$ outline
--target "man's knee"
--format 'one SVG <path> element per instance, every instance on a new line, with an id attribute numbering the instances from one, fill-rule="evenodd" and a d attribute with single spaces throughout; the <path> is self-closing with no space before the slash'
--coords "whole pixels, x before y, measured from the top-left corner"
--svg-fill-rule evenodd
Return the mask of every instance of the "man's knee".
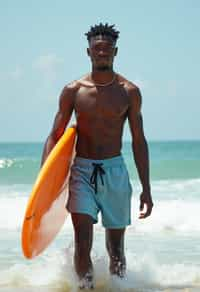
<path id="1" fill-rule="evenodd" d="M 93 224 L 93 219 L 90 215 L 79 213 L 72 213 L 71 216 L 74 228 L 76 229 L 80 229 L 84 227 L 91 228 Z"/>

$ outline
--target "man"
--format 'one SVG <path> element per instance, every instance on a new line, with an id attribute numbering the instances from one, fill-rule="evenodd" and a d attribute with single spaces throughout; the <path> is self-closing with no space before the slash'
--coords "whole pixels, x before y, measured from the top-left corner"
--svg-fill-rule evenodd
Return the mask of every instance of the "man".
<path id="1" fill-rule="evenodd" d="M 59 100 L 59 107 L 52 130 L 45 144 L 42 160 L 42 164 L 50 152 L 64 132 L 74 110 L 77 122 L 77 134 L 76 157 L 72 166 L 69 187 L 69 197 L 67 208 L 71 214 L 75 236 L 75 244 L 74 265 L 79 278 L 82 282 L 82 287 L 92 288 L 93 269 L 90 254 L 92 246 L 93 230 L 93 224 L 97 222 L 97 213 L 101 212 L 103 225 L 106 230 L 106 245 L 110 259 L 110 272 L 120 277 L 124 276 L 126 265 L 124 250 L 124 236 L 126 226 L 130 224 L 130 204 L 132 191 L 127 170 L 121 155 L 122 139 L 122 134 L 125 121 L 128 117 L 132 138 L 132 146 L 135 162 L 143 189 L 140 199 L 140 219 L 145 218 L 151 214 L 153 204 L 150 191 L 148 148 L 143 129 L 141 109 L 142 98 L 138 87 L 120 75 L 113 71 L 113 60 L 117 53 L 116 42 L 120 33 L 114 29 L 114 25 L 100 24 L 91 28 L 86 34 L 89 45 L 87 52 L 92 64 L 92 72 L 64 87 Z"/>

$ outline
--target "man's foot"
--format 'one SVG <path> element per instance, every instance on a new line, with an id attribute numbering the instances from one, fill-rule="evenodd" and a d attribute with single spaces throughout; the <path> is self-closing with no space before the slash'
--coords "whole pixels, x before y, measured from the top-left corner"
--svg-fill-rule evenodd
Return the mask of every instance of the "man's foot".
<path id="1" fill-rule="evenodd" d="M 89 272 L 80 280 L 79 281 L 79 289 L 94 289 L 93 276 L 91 272 Z"/>
<path id="2" fill-rule="evenodd" d="M 124 278 L 125 276 L 126 271 L 126 267 L 125 260 L 120 261 L 117 257 L 112 257 L 112 259 L 110 265 L 110 271 L 112 275 L 115 275 L 121 278 Z"/>

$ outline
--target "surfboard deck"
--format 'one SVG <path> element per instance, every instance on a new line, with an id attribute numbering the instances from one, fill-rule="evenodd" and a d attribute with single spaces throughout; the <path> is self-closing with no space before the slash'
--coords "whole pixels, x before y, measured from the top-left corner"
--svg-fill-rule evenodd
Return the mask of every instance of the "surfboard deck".
<path id="1" fill-rule="evenodd" d="M 67 215 L 67 211 L 65 206 L 68 198 L 68 183 L 70 172 L 70 168 L 73 158 L 76 136 L 76 131 L 75 127 L 70 127 L 65 132 L 54 147 L 47 158 L 40 171 L 37 178 L 28 201 L 23 222 L 21 239 L 23 254 L 29 259 L 33 258 L 38 255 L 48 247 L 48 246 L 53 240 L 61 228 Z"/>

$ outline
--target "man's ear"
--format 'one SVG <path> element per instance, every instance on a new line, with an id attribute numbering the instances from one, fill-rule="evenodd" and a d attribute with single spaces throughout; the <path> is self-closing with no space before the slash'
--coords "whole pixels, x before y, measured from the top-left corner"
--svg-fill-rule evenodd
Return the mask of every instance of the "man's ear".
<path id="1" fill-rule="evenodd" d="M 87 48 L 87 55 L 90 56 L 90 50 L 91 49 Z"/>

